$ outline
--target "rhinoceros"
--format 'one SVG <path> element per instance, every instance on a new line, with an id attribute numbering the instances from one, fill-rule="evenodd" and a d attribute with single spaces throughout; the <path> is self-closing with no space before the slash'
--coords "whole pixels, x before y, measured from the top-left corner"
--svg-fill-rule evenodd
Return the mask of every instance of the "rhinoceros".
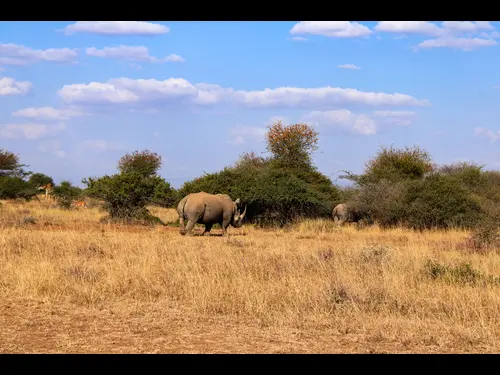
<path id="1" fill-rule="evenodd" d="M 197 193 L 192 193 L 184 197 L 177 205 L 177 212 L 179 216 L 180 232 L 181 235 L 192 235 L 192 229 L 196 223 L 205 225 L 205 229 L 202 235 L 209 233 L 213 225 L 217 223 L 221 225 L 223 237 L 225 235 L 229 225 L 238 228 L 242 226 L 246 211 L 246 204 L 242 214 L 240 210 L 240 200 L 239 198 L 234 201 L 227 195 L 223 194 L 211 194 L 204 192 Z M 184 224 L 184 220 L 188 220 L 185 228 Z"/>
<path id="2" fill-rule="evenodd" d="M 360 220 L 359 215 L 351 209 L 344 203 L 336 205 L 332 212 L 332 216 L 334 221 L 337 221 L 339 225 L 341 225 L 347 222 L 356 222 Z"/>

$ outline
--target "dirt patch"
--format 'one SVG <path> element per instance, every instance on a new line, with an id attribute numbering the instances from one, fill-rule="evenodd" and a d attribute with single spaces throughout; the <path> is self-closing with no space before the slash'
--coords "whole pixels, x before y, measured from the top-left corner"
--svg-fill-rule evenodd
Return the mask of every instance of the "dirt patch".
<path id="1" fill-rule="evenodd" d="M 222 317 L 201 316 L 179 308 L 168 303 L 115 305 L 98 308 L 82 308 L 76 309 L 70 305 L 44 303 L 36 300 L 16 299 L 5 299 L 0 309 L 0 323 L 2 327 L 0 334 L 0 353 L 394 353 L 443 353 L 457 351 L 433 345 L 404 346 L 396 342 L 374 342 L 372 338 L 366 335 L 354 334 L 343 334 L 329 330 L 313 331 L 287 327 L 262 328 L 249 321 L 236 321 Z M 494 348 L 480 347 L 474 352 L 491 353 L 495 352 Z"/>

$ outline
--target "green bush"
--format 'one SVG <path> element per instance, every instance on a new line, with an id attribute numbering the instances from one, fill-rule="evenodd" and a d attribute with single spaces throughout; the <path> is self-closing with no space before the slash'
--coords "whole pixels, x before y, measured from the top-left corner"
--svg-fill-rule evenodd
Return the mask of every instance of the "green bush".
<path id="1" fill-rule="evenodd" d="M 406 204 L 407 184 L 402 182 L 398 183 L 394 183 L 384 180 L 377 183 L 368 184 L 354 191 L 347 201 L 348 206 L 354 210 L 360 218 L 370 221 L 374 221 L 382 227 L 388 227 L 404 225 L 407 217 L 407 208 Z"/>
<path id="2" fill-rule="evenodd" d="M 5 176 L 0 176 L 0 199 L 11 199 L 22 198 L 28 201 L 32 199 L 36 196 L 38 192 L 36 188 L 23 179 L 19 177 Z"/>
<path id="3" fill-rule="evenodd" d="M 156 174 L 162 163 L 161 156 L 148 150 L 143 150 L 124 155 L 118 162 L 118 169 L 120 173 L 101 177 L 84 179 L 83 183 L 87 185 L 85 193 L 89 197 L 101 199 L 105 202 L 104 207 L 109 212 L 109 219 L 130 223 L 162 223 L 161 220 L 151 215 L 146 206 L 153 203 L 167 206 L 175 202 L 176 195 L 169 183 Z"/>
<path id="4" fill-rule="evenodd" d="M 33 186 L 37 188 L 49 184 L 49 183 L 54 184 L 54 182 L 52 178 L 51 177 L 41 173 L 35 173 L 29 176 L 28 182 Z"/>
<path id="5" fill-rule="evenodd" d="M 60 184 L 55 186 L 53 190 L 53 194 L 56 200 L 61 207 L 65 209 L 71 209 L 71 203 L 76 199 L 82 195 L 82 190 L 78 187 L 73 186 L 69 181 L 62 181 Z"/>
<path id="6" fill-rule="evenodd" d="M 175 203 L 179 200 L 178 197 L 177 192 L 168 182 L 163 180 L 164 181 L 159 181 L 155 188 L 154 194 L 151 203 L 157 205 L 161 207 L 170 208 L 175 208 Z"/>
<path id="7" fill-rule="evenodd" d="M 432 174 L 423 180 L 410 182 L 405 200 L 408 208 L 407 213 L 407 225 L 413 228 L 419 229 L 440 228 L 446 229 L 454 227 L 470 228 L 474 227 L 483 214 L 479 203 L 457 180 L 452 177 L 438 174 Z"/>
<path id="8" fill-rule="evenodd" d="M 401 225 L 416 229 L 442 228 L 447 229 L 454 227 L 473 228 L 484 214 L 479 201 L 453 176 L 437 174 L 432 174 L 421 180 L 411 180 L 396 182 L 390 182 L 385 180 L 363 186 L 348 202 L 352 207 L 361 212 L 361 217 L 369 217 L 383 227 L 389 227 Z"/>
<path id="9" fill-rule="evenodd" d="M 163 179 L 157 176 L 149 177 L 144 177 L 141 173 L 130 172 L 117 174 L 110 176 L 106 175 L 97 179 L 90 178 L 84 181 L 87 185 L 87 194 L 91 197 L 101 199 L 105 202 L 104 207 L 108 212 L 111 219 L 116 220 L 129 222 L 136 221 L 143 221 L 150 222 L 153 218 L 145 207 L 152 202 L 158 185 L 165 183 Z"/>
<path id="10" fill-rule="evenodd" d="M 355 175 L 349 172 L 340 178 L 352 180 L 360 186 L 364 185 L 377 183 L 383 180 L 394 182 L 421 179 L 428 173 L 435 169 L 429 154 L 417 146 L 400 149 L 382 147 L 375 157 L 367 162 L 363 174 L 359 175 Z"/>

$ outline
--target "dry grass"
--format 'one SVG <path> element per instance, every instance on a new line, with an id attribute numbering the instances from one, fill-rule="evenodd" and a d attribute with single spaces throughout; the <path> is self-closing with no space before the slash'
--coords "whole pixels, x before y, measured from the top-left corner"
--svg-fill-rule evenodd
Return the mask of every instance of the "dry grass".
<path id="1" fill-rule="evenodd" d="M 358 230 L 354 227 L 338 228 L 330 221 L 308 221 L 291 230 L 263 231 L 247 225 L 240 229 L 229 228 L 230 237 L 219 237 L 217 229 L 211 237 L 181 237 L 175 227 L 128 227 L 98 223 L 103 213 L 96 208 L 66 211 L 49 208 L 49 204 L 4 202 L 0 208 L 0 297 L 3 301 L 0 322 L 0 352 L 382 352 L 498 352 L 500 344 L 500 255 L 493 251 L 482 253 L 468 251 L 463 244 L 468 234 L 464 232 L 414 232 L 403 230 L 383 231 L 375 227 Z M 153 208 L 165 223 L 177 220 L 176 211 Z"/>

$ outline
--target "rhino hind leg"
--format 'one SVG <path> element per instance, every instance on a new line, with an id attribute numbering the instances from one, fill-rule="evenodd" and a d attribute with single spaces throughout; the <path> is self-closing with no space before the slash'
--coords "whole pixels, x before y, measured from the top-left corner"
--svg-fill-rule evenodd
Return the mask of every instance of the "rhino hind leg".
<path id="1" fill-rule="evenodd" d="M 186 226 L 185 233 L 186 235 L 191 236 L 193 235 L 193 233 L 192 231 L 196 223 L 196 221 L 190 220 L 188 220 L 188 222 Z"/>
<path id="2" fill-rule="evenodd" d="M 181 215 L 179 218 L 179 230 L 181 235 L 185 235 L 186 234 L 186 230 L 183 216 Z"/>
<path id="3" fill-rule="evenodd" d="M 206 224 L 205 226 L 204 233 L 203 231 L 202 235 L 209 234 L 210 234 L 210 232 L 212 228 L 212 224 Z"/>

